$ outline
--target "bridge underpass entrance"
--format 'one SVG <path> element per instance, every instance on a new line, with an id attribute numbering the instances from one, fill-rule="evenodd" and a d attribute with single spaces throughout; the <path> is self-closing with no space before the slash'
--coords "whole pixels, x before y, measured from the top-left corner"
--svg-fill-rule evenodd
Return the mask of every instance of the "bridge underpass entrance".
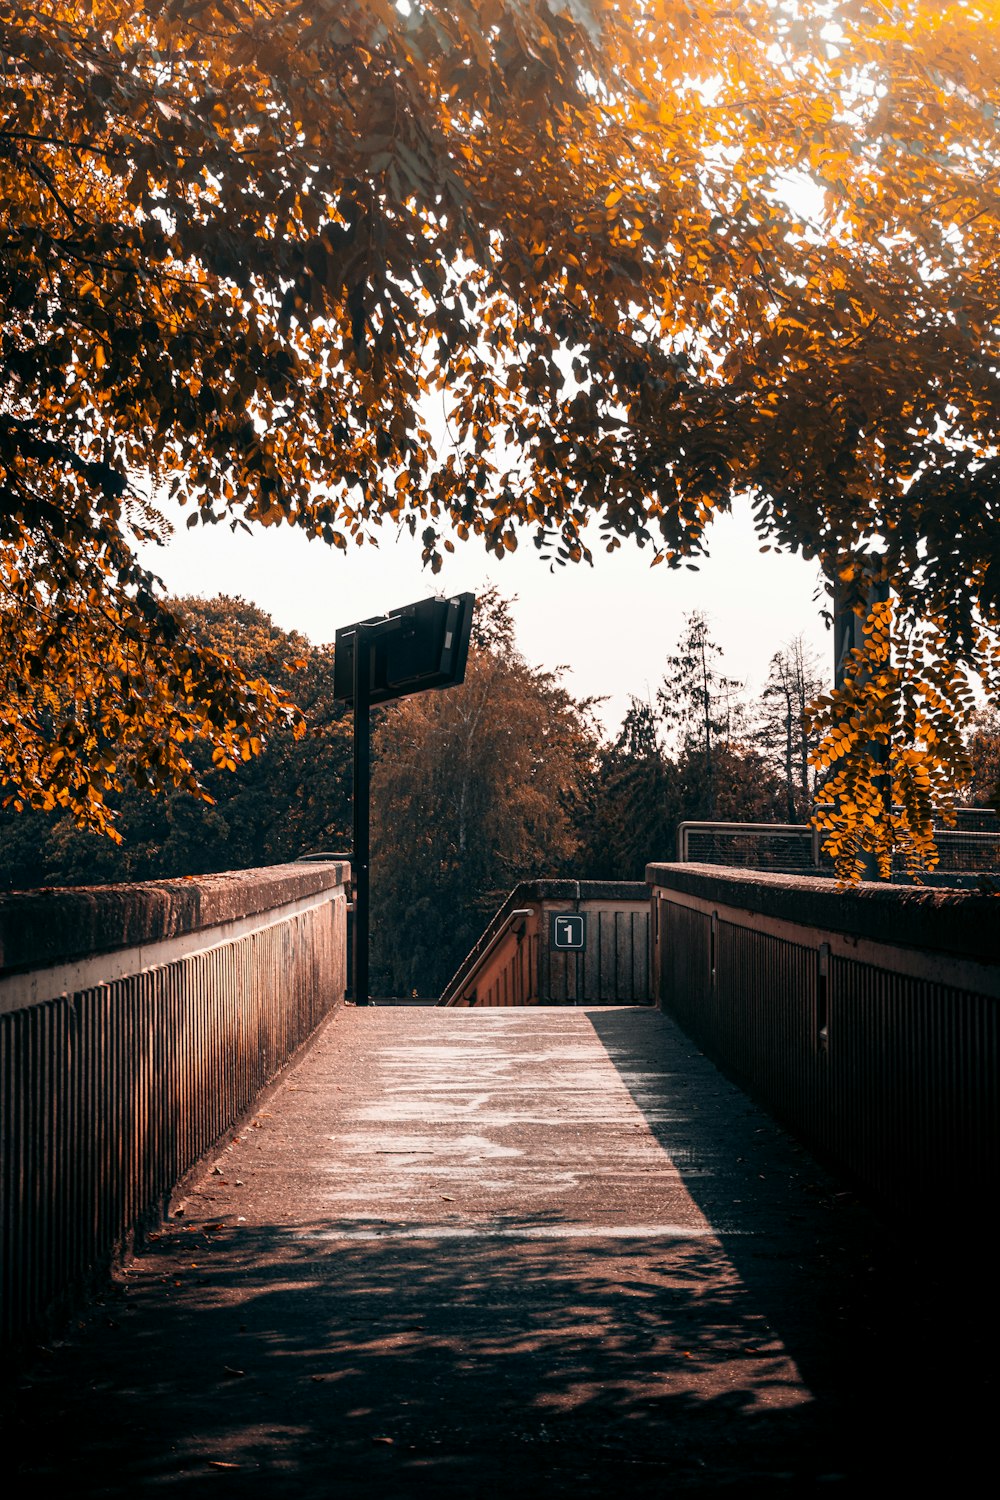
<path id="1" fill-rule="evenodd" d="M 172 1217 L 128 1265 L 116 1292 L 36 1362 L 22 1386 L 7 1451 L 19 1453 L 21 1483 L 83 1497 L 135 1494 L 388 1497 L 639 1494 L 855 1495 L 972 1450 L 978 1414 L 939 1355 L 961 1347 L 953 1315 L 924 1288 L 920 1307 L 911 1305 L 898 1254 L 865 1210 L 718 1073 L 662 1013 L 641 1009 L 510 1009 L 340 1008 L 306 1056 L 175 1204 Z"/>

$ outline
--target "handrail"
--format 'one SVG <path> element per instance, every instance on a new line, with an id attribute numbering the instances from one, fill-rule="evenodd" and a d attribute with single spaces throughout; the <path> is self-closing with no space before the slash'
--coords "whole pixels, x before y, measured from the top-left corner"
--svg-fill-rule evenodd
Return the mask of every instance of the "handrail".
<path id="1" fill-rule="evenodd" d="M 798 834 L 809 837 L 812 854 L 812 864 L 817 869 L 820 865 L 820 846 L 824 831 L 812 823 L 758 823 L 715 820 L 684 820 L 677 825 L 677 861 L 685 863 L 690 862 L 690 831 L 725 833 L 729 838 L 747 835 L 785 835 Z M 962 829 L 944 826 L 936 829 L 935 837 L 943 841 L 941 846 L 946 848 L 957 843 L 997 839 L 998 833 L 991 829 Z M 970 813 L 984 813 L 992 809 L 967 808 L 958 810 Z M 817 804 L 817 810 L 828 807 L 832 804 Z"/>
<path id="2" fill-rule="evenodd" d="M 737 836 L 745 834 L 800 834 L 809 836 L 812 849 L 812 863 L 819 866 L 819 843 L 821 831 L 812 825 L 805 823 L 788 824 L 766 823 L 750 823 L 723 821 L 686 820 L 677 825 L 677 857 L 680 862 L 689 862 L 689 840 L 688 835 L 690 830 L 714 830 Z"/>
<path id="3" fill-rule="evenodd" d="M 529 918 L 535 914 L 531 908 L 520 908 L 510 912 L 481 951 L 478 943 L 469 954 L 463 967 L 467 973 L 475 971 L 508 933 L 515 920 Z M 446 1000 L 443 996 L 436 1004 L 445 1008 L 452 1006 L 465 988 L 463 984 L 458 986 L 455 998 Z"/>

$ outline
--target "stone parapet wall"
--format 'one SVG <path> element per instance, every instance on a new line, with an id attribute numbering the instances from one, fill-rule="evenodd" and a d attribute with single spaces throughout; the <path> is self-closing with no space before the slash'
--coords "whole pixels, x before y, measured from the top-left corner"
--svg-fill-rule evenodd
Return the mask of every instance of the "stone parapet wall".
<path id="1" fill-rule="evenodd" d="M 814 879 L 687 865 L 654 864 L 646 869 L 652 892 L 654 987 L 658 1001 L 714 1061 L 819 1153 L 843 1169 L 883 1210 L 919 1223 L 931 1204 L 975 1223 L 993 1212 L 986 1185 L 996 1177 L 1000 1139 L 1000 1091 L 997 1077 L 1000 1034 L 1000 898 L 972 893 L 865 884 L 848 890 Z"/>
<path id="2" fill-rule="evenodd" d="M 0 1341 L 14 1345 L 65 1311 L 85 1284 L 102 1275 L 142 1225 L 159 1217 L 179 1180 L 248 1110 L 344 996 L 347 976 L 346 930 L 348 865 L 334 863 L 289 866 L 143 885 L 25 893 L 0 900 L 5 969 L 0 974 L 0 1286 Z"/>
<path id="3" fill-rule="evenodd" d="M 946 952 L 985 963 L 1000 963 L 1000 896 L 945 888 L 917 887 L 868 882 L 844 889 L 828 879 L 775 874 L 689 863 L 654 863 L 647 866 L 646 875 L 650 887 L 679 892 L 803 926 L 929 951 Z"/>
<path id="4" fill-rule="evenodd" d="M 46 889 L 0 895 L 0 976 L 123 949 L 139 947 L 257 915 L 344 884 L 350 871 L 346 862 L 294 864 L 144 883 Z"/>

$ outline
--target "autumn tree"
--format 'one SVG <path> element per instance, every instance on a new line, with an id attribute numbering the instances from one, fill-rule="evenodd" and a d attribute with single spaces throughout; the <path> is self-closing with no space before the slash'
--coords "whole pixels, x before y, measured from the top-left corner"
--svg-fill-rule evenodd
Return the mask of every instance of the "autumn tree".
<path id="1" fill-rule="evenodd" d="M 976 700 L 967 676 L 949 659 L 940 629 L 929 622 L 915 626 L 901 639 L 892 600 L 873 605 L 865 622 L 863 644 L 851 650 L 843 685 L 819 696 L 810 715 L 818 740 L 810 757 L 820 774 L 823 801 L 814 819 L 826 832 L 825 846 L 841 875 L 860 875 L 873 857 L 881 879 L 890 879 L 896 859 L 914 879 L 937 864 L 933 819 L 953 822 L 956 801 L 974 774 L 962 728 L 975 712 Z"/>
<path id="2" fill-rule="evenodd" d="M 531 668 L 516 649 L 507 603 L 491 592 L 479 599 L 466 679 L 460 687 L 408 697 L 385 710 L 374 737 L 375 759 L 372 783 L 372 895 L 374 966 L 389 993 L 436 995 L 474 942 L 491 912 L 521 878 L 574 874 L 580 842 L 577 826 L 597 743 L 587 706 L 574 700 L 551 673 Z"/>
<path id="3" fill-rule="evenodd" d="M 264 612 L 240 599 L 222 598 L 173 600 L 171 606 L 195 642 L 211 642 L 246 675 L 266 678 L 294 697 L 306 729 L 301 735 L 288 728 L 277 728 L 260 754 L 238 762 L 234 769 L 213 762 L 209 745 L 195 744 L 189 754 L 210 802 L 195 801 L 184 789 L 167 789 L 154 798 L 138 788 L 125 786 L 111 801 L 121 842 L 115 843 L 78 824 L 69 811 L 0 810 L 0 889 L 161 878 L 283 862 L 310 851 L 350 848 L 351 737 L 349 720 L 333 696 L 333 651 L 311 646 L 302 636 L 280 630 Z"/>
<path id="4" fill-rule="evenodd" d="M 1000 37 L 989 7 L 930 1 L 642 0 L 414 0 L 239 0 L 0 0 L 0 188 L 3 401 L 0 407 L 0 754 L 17 804 L 57 805 L 99 827 L 118 784 L 196 786 L 195 739 L 233 764 L 289 711 L 284 700 L 193 639 L 135 555 L 135 540 L 160 532 L 159 494 L 186 504 L 194 524 L 294 524 L 338 547 L 388 518 L 420 534 L 428 562 L 473 533 L 498 554 L 515 547 L 524 526 L 557 562 L 634 540 L 672 567 L 700 553 L 711 518 L 748 493 L 767 543 L 800 549 L 835 573 L 878 536 L 898 600 L 891 628 L 904 644 L 922 618 L 939 675 L 992 664 L 989 631 L 1000 625 L 1000 348 L 1000 218 L 995 191 Z M 951 741 L 957 698 L 925 698 L 925 736 L 907 747 L 917 757 Z M 846 763 L 864 759 L 849 724 L 869 674 L 858 674 L 853 695 L 831 699 Z M 906 815 L 925 821 L 938 772 L 911 779 Z M 433 441 L 429 398 L 446 409 L 448 441 Z M 840 816 L 866 839 L 845 783 Z"/>

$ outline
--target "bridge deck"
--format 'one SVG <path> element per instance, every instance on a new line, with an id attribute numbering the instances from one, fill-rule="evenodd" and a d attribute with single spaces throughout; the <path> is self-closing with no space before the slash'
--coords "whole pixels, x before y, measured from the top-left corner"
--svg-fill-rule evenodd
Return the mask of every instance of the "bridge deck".
<path id="1" fill-rule="evenodd" d="M 310 1497 L 604 1496 L 625 1487 L 637 1495 L 855 1493 L 884 1466 L 896 1474 L 908 1451 L 886 1393 L 896 1390 L 917 1434 L 938 1400 L 879 1319 L 869 1218 L 654 1011 L 345 1009 L 333 1016 L 315 1046 L 195 1186 L 172 1222 L 129 1266 L 120 1288 L 33 1369 L 21 1392 L 22 1481 L 33 1490 L 46 1476 L 74 1497 L 223 1494 Z"/>

